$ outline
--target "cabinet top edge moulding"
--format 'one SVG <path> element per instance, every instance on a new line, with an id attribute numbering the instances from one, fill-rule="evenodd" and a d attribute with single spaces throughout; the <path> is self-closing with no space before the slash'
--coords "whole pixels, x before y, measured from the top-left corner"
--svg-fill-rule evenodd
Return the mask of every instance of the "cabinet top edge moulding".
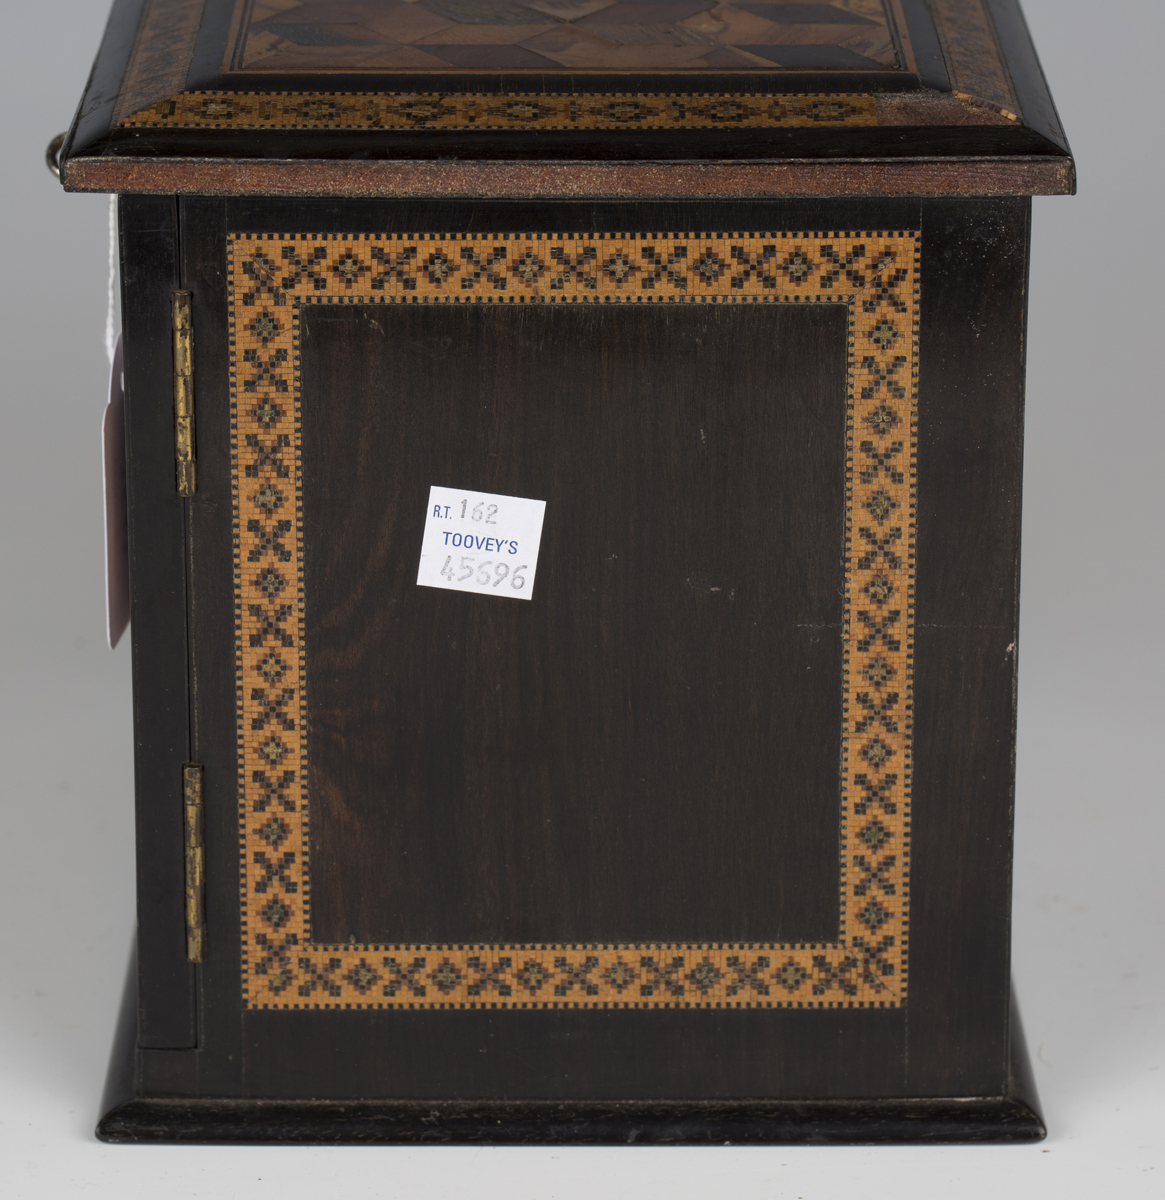
<path id="1" fill-rule="evenodd" d="M 174 195 L 637 200 L 664 197 L 700 200 L 843 195 L 1015 196 L 1074 193 L 1075 166 L 1017 0 L 830 0 L 821 4 L 587 0 L 465 0 L 357 0 L 116 0 L 100 51 L 59 160 L 65 190 Z"/>

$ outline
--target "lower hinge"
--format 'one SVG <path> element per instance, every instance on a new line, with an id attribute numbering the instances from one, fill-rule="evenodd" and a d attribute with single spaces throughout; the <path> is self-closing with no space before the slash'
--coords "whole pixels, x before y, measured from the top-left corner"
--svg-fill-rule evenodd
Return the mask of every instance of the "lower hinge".
<path id="1" fill-rule="evenodd" d="M 185 889 L 185 906 L 187 958 L 194 963 L 203 961 L 205 937 L 204 908 L 204 870 L 202 765 L 186 764 L 183 768 Z"/>

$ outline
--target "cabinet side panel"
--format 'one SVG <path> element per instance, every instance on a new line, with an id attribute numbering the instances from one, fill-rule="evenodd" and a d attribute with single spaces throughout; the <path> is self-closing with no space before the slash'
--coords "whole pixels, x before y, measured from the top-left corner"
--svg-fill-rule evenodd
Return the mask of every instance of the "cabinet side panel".
<path id="1" fill-rule="evenodd" d="M 1000 1094 L 1006 1081 L 1007 998 L 1014 657 L 1006 654 L 1015 629 L 1027 202 L 792 201 L 754 206 L 719 204 L 654 205 L 386 204 L 248 199 L 184 202 L 184 284 L 193 291 L 202 329 L 197 370 L 218 375 L 199 390 L 199 496 L 191 513 L 199 576 L 190 611 L 196 643 L 194 682 L 200 708 L 193 753 L 206 765 L 208 903 L 207 1009 L 198 1053 L 144 1057 L 153 1086 L 182 1094 L 341 1097 L 638 1097 L 913 1096 Z M 226 779 L 233 772 L 235 696 L 229 649 L 233 627 L 225 582 L 230 560 L 224 237 L 226 228 L 431 230 L 779 228 L 918 229 L 922 211 L 923 249 L 920 405 L 916 793 L 909 1004 L 896 1011 L 478 1012 L 239 1011 L 236 798 Z"/>

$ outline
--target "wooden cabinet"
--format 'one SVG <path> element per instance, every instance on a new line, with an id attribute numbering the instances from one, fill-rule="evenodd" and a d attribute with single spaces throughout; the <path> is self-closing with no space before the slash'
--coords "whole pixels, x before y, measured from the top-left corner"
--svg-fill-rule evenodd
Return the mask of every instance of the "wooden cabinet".
<path id="1" fill-rule="evenodd" d="M 448 3 L 119 3 L 60 165 L 66 188 L 120 191 L 138 816 L 139 937 L 99 1135 L 112 1140 L 593 1141 L 979 1140 L 1043 1136 L 1008 980 L 1025 307 L 1031 194 L 1072 191 L 1073 165 L 1017 8 L 1007 0 L 854 0 L 826 4 Z M 513 514 L 542 503 L 537 537 Z"/>

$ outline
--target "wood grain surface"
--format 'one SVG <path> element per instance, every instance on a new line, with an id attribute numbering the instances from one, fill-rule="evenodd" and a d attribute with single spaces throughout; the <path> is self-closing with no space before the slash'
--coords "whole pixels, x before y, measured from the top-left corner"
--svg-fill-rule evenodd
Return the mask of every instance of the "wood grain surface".
<path id="1" fill-rule="evenodd" d="M 313 854 L 312 929 L 314 942 L 823 942 L 836 938 L 847 317 L 843 306 L 688 307 L 566 306 L 327 306 L 308 306 L 301 322 L 306 590 Z M 547 504 L 534 602 L 524 604 L 415 586 L 424 514 L 430 484 L 541 498 Z"/>

